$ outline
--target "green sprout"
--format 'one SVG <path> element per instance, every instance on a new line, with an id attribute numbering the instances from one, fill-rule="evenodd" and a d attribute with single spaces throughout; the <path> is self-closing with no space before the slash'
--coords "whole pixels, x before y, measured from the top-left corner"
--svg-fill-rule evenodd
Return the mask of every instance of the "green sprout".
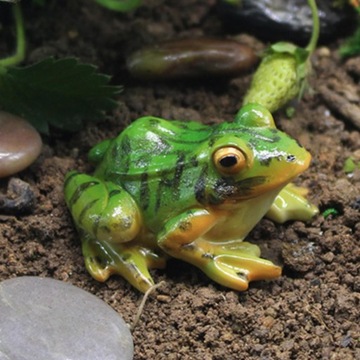
<path id="1" fill-rule="evenodd" d="M 114 11 L 127 12 L 132 10 L 136 8 L 141 5 L 142 1 L 143 0 L 93 0 L 104 7 Z"/>
<path id="2" fill-rule="evenodd" d="M 287 117 L 288 118 L 290 119 L 294 117 L 296 110 L 293 106 L 289 106 L 285 109 L 285 113 Z"/>
<path id="3" fill-rule="evenodd" d="M 360 163 L 359 161 L 355 161 L 352 157 L 350 157 L 346 159 L 343 166 L 343 170 L 346 174 L 353 173 L 356 169 L 360 169 Z"/>
<path id="4" fill-rule="evenodd" d="M 20 5 L 21 4 L 15 3 L 12 7 L 13 15 L 15 20 L 16 30 L 16 40 L 17 42 L 15 54 L 0 60 L 0 73 L 4 73 L 4 68 L 16 65 L 23 61 L 25 57 L 26 47 L 26 43 L 24 25 L 23 17 Z"/>
<path id="5" fill-rule="evenodd" d="M 329 208 L 325 210 L 322 214 L 322 215 L 325 219 L 329 217 L 330 216 L 336 216 L 340 213 L 334 208 Z"/>
<path id="6" fill-rule="evenodd" d="M 226 0 L 224 1 L 232 5 L 240 5 L 242 0 Z"/>

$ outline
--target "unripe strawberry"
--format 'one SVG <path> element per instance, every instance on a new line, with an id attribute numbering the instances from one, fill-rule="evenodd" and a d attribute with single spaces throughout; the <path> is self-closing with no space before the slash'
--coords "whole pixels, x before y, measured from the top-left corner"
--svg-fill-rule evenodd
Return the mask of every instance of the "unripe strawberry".
<path id="1" fill-rule="evenodd" d="M 309 71 L 310 67 L 308 60 L 309 52 L 290 43 L 279 43 L 272 45 L 263 59 L 254 75 L 249 89 L 244 98 L 243 105 L 250 103 L 257 103 L 264 106 L 272 113 L 297 96 L 303 88 L 304 82 Z"/>

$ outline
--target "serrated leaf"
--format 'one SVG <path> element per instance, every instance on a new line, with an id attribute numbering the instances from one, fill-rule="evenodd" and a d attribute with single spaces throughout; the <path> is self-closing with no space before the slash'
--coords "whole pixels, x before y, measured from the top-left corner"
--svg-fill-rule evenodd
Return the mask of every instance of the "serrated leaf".
<path id="1" fill-rule="evenodd" d="M 75 58 L 69 58 L 57 60 L 49 58 L 36 64 L 20 68 L 9 68 L 0 73 L 0 105 L 3 109 L 21 116 L 25 118 L 41 132 L 49 133 L 49 125 L 65 130 L 72 131 L 79 130 L 86 122 L 104 119 L 104 112 L 113 109 L 116 105 L 114 97 L 121 91 L 121 87 L 108 85 L 110 77 L 97 72 L 97 68 L 93 65 L 79 63 Z"/>

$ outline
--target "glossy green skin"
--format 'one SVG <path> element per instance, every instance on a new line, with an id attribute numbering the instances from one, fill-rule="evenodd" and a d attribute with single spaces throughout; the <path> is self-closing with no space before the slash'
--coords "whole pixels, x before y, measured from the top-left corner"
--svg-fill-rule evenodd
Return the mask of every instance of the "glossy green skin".
<path id="1" fill-rule="evenodd" d="M 276 129 L 270 113 L 260 105 L 250 104 L 241 110 L 234 121 L 208 126 L 194 122 L 170 121 L 152 117 L 140 118 L 127 127 L 117 138 L 100 143 L 90 151 L 89 157 L 97 166 L 93 176 L 72 172 L 68 174 L 65 183 L 65 198 L 81 236 L 86 266 L 94 278 L 104 282 L 112 273 L 119 273 L 143 293 L 154 283 L 147 269 L 164 267 L 168 256 L 176 257 L 197 266 L 218 283 L 239 290 L 245 290 L 251 280 L 275 278 L 281 274 L 281 269 L 269 261 L 261 259 L 258 247 L 242 241 L 248 233 L 265 214 L 276 200 L 270 215 L 274 219 L 282 222 L 290 218 L 308 219 L 317 212 L 316 208 L 309 204 L 303 196 L 299 187 L 285 188 L 286 198 L 277 195 L 293 178 L 309 166 L 310 154 L 293 139 Z M 214 153 L 229 146 L 240 149 L 246 159 L 245 165 L 238 171 L 229 175 L 220 168 L 214 159 Z"/>

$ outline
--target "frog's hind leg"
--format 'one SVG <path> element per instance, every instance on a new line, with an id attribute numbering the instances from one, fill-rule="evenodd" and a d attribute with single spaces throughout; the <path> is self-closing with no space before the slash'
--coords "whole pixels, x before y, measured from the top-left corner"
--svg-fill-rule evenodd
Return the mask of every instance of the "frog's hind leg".
<path id="1" fill-rule="evenodd" d="M 92 176 L 75 172 L 71 172 L 66 176 L 64 186 L 65 200 L 71 212 L 77 227 L 99 240 L 116 243 L 121 243 L 129 241 L 135 238 L 138 234 L 142 225 L 142 219 L 136 203 L 132 198 L 122 187 L 111 182 L 105 181 Z"/>
<path id="2" fill-rule="evenodd" d="M 120 186 L 88 175 L 70 172 L 65 179 L 65 200 L 72 214 L 75 223 L 81 236 L 83 253 L 86 266 L 91 275 L 99 281 L 105 281 L 112 274 L 119 274 L 141 291 L 145 291 L 154 284 L 147 268 L 160 268 L 165 266 L 164 260 L 152 249 L 140 244 L 138 240 L 143 225 L 140 211 L 130 194 Z"/>

